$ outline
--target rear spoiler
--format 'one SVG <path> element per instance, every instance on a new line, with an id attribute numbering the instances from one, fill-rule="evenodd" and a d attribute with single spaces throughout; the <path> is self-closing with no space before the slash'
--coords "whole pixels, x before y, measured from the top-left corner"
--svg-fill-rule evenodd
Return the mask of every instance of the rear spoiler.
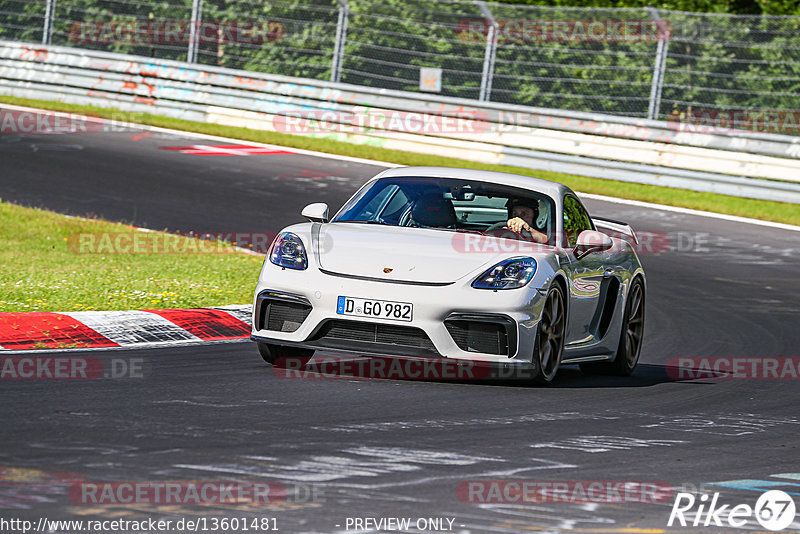
<path id="1" fill-rule="evenodd" d="M 608 230 L 616 233 L 621 234 L 625 237 L 632 239 L 634 244 L 638 244 L 638 239 L 635 232 L 631 226 L 625 222 L 599 217 L 594 217 L 593 215 L 592 219 L 599 230 Z"/>

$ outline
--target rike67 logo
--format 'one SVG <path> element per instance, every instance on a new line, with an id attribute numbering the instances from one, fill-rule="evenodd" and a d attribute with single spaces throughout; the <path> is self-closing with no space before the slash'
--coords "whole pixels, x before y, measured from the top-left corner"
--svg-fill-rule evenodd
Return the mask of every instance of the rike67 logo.
<path id="1" fill-rule="evenodd" d="M 753 526 L 752 519 L 754 519 L 764 528 L 771 531 L 780 531 L 790 526 L 794 520 L 796 511 L 795 503 L 791 496 L 784 491 L 776 490 L 771 490 L 762 494 L 757 500 L 754 507 L 747 504 L 739 504 L 732 507 L 728 504 L 722 505 L 718 504 L 719 493 L 714 493 L 710 500 L 708 494 L 703 494 L 698 497 L 691 493 L 680 492 L 676 495 L 667 525 L 672 526 L 734 527 L 739 528 L 743 527 L 749 523 Z"/>

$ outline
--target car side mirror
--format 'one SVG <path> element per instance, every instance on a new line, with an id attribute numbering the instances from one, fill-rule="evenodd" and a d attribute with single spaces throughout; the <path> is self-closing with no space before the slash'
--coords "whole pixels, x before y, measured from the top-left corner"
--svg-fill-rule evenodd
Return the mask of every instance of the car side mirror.
<path id="1" fill-rule="evenodd" d="M 613 247 L 613 241 L 609 236 L 601 232 L 593 230 L 584 230 L 579 234 L 574 251 L 575 255 L 579 259 L 591 253 L 609 250 Z"/>
<path id="2" fill-rule="evenodd" d="M 328 205 L 325 203 L 313 203 L 308 205 L 302 210 L 301 215 L 312 222 L 320 222 L 324 223 L 328 222 Z"/>

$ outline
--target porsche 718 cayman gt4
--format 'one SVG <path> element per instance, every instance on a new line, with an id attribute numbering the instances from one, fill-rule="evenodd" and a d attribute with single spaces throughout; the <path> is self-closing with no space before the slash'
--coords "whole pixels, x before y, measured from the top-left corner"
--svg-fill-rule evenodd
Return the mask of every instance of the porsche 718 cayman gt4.
<path id="1" fill-rule="evenodd" d="M 636 235 L 627 224 L 590 216 L 575 193 L 562 184 L 524 176 L 475 170 L 427 167 L 409 167 L 387 170 L 370 179 L 330 220 L 326 204 L 309 204 L 301 214 L 309 221 L 284 228 L 274 240 L 262 267 L 255 294 L 252 335 L 264 359 L 273 364 L 279 357 L 310 357 L 316 349 L 388 357 L 449 359 L 524 367 L 540 384 L 552 381 L 560 365 L 580 363 L 582 371 L 631 375 L 639 357 L 644 327 L 645 276 L 635 249 Z"/>

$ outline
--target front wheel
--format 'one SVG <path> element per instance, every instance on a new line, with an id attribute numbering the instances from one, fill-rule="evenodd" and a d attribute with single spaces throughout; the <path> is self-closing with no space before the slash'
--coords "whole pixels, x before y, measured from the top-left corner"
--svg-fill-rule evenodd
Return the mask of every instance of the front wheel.
<path id="1" fill-rule="evenodd" d="M 262 342 L 257 342 L 259 352 L 263 360 L 268 363 L 274 365 L 281 365 L 287 358 L 310 359 L 313 355 L 315 351 L 312 349 L 308 349 L 270 344 Z"/>
<path id="2" fill-rule="evenodd" d="M 588 374 L 596 374 L 626 376 L 631 376 L 638 362 L 643 339 L 645 311 L 645 293 L 644 286 L 640 278 L 635 278 L 632 283 L 628 292 L 619 345 L 617 352 L 613 361 L 588 363 L 580 365 L 581 371 Z"/>
<path id="3" fill-rule="evenodd" d="M 533 380 L 539 384 L 550 384 L 555 377 L 561 361 L 563 351 L 566 322 L 566 316 L 564 296 L 560 286 L 555 282 L 548 292 L 540 320 L 534 349 L 533 362 L 536 368 Z"/>

